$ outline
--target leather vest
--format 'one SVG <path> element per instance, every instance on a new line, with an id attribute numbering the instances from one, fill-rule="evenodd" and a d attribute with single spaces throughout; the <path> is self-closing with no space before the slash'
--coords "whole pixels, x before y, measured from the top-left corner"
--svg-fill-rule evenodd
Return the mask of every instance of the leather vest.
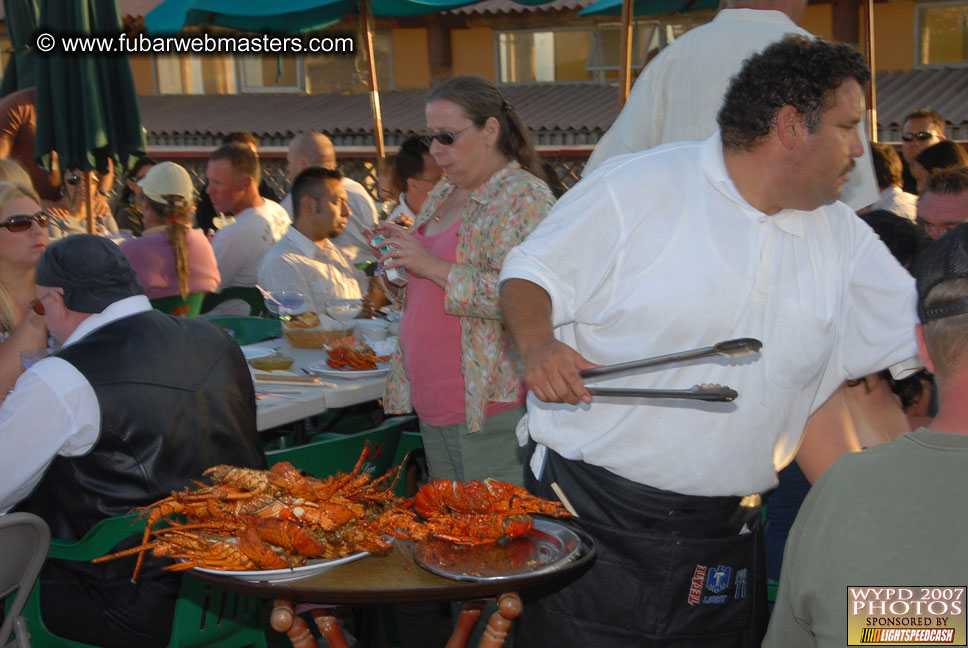
<path id="1" fill-rule="evenodd" d="M 150 310 L 108 324 L 54 354 L 73 365 L 89 381 L 97 397 L 101 418 L 100 437 L 89 453 L 75 457 L 57 456 L 24 508 L 46 519 L 54 538 L 77 539 L 99 521 L 157 501 L 200 480 L 204 470 L 219 463 L 264 469 L 266 462 L 257 434 L 254 391 L 247 365 L 237 344 L 216 326 L 202 320 L 172 317 Z"/>

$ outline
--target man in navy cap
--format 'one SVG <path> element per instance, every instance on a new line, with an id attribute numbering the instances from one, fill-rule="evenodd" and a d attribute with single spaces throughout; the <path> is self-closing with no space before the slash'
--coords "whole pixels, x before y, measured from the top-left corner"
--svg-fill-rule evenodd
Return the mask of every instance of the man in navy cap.
<path id="1" fill-rule="evenodd" d="M 257 438 L 253 386 L 241 350 L 229 336 L 208 322 L 168 316 L 152 309 L 124 255 L 112 241 L 94 235 L 79 235 L 52 243 L 37 262 L 35 311 L 45 315 L 48 329 L 62 346 L 27 369 L 0 408 L 0 511 L 5 512 L 21 501 L 20 508 L 41 515 L 57 538 L 78 539 L 99 521 L 149 504 L 187 486 L 213 464 L 263 468 L 266 462 Z M 120 561 L 97 565 L 49 560 L 41 576 L 41 602 L 45 624 L 58 636 L 101 646 L 164 646 L 168 644 L 179 576 L 161 571 L 161 563 L 150 565 L 136 583 L 130 583 L 132 563 Z"/>

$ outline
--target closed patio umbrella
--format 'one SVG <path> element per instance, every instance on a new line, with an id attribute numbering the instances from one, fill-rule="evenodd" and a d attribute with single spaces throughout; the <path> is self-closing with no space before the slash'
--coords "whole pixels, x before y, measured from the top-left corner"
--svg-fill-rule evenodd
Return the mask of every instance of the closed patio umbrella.
<path id="1" fill-rule="evenodd" d="M 53 162 L 48 151 L 57 151 L 59 170 L 81 169 L 86 187 L 88 227 L 90 232 L 94 229 L 91 205 L 90 171 L 108 172 L 110 159 L 120 172 L 146 151 L 146 142 L 129 62 L 125 54 L 93 55 L 62 52 L 57 48 L 52 53 L 36 56 L 36 98 L 37 120 L 35 146 L 40 164 L 49 169 Z M 121 30 L 121 19 L 116 0 L 40 0 L 39 31 L 68 36 L 118 34 Z"/>
<path id="2" fill-rule="evenodd" d="M 31 48 L 33 35 L 37 30 L 38 13 L 37 0 L 3 0 L 6 26 L 12 49 L 0 85 L 0 97 L 35 84 L 34 54 Z"/>

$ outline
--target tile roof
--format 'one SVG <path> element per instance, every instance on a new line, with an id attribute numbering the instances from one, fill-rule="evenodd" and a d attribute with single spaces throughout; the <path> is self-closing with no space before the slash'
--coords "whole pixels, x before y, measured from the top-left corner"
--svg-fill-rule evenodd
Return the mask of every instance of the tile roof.
<path id="1" fill-rule="evenodd" d="M 945 67 L 904 71 L 879 72 L 876 79 L 878 121 L 881 128 L 900 128 L 904 117 L 912 111 L 922 108 L 932 108 L 949 122 L 949 136 L 968 140 L 968 68 Z"/>
<path id="2" fill-rule="evenodd" d="M 151 141 L 156 144 L 186 145 L 208 143 L 220 134 L 240 130 L 253 132 L 265 143 L 285 144 L 294 134 L 304 130 L 322 130 L 334 137 L 368 136 L 372 126 L 369 96 L 365 94 L 346 95 L 328 94 L 318 95 L 262 94 L 256 95 L 172 95 L 144 96 L 139 98 L 143 122 Z M 534 85 L 504 87 L 505 95 L 533 131 L 566 132 L 587 136 L 584 140 L 570 143 L 593 143 L 617 115 L 617 92 L 614 88 L 588 84 Z M 425 128 L 423 112 L 426 94 L 424 90 L 382 92 L 381 99 L 384 127 L 388 135 L 402 135 Z"/>
<path id="3" fill-rule="evenodd" d="M 556 0 L 536 5 L 526 5 L 510 0 L 483 0 L 483 1 L 452 10 L 446 13 L 467 15 L 480 14 L 504 14 L 541 12 L 566 10 L 577 12 L 592 4 L 596 0 Z"/>

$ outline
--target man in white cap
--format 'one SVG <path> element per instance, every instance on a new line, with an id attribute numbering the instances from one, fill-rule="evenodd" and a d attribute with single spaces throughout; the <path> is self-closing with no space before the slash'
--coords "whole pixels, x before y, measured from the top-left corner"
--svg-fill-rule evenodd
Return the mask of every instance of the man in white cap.
<path id="1" fill-rule="evenodd" d="M 27 369 L 0 408 L 0 512 L 17 505 L 44 518 L 56 538 L 78 540 L 99 521 L 154 502 L 193 483 L 209 466 L 221 464 L 262 468 L 266 462 L 257 438 L 254 392 L 248 368 L 237 344 L 219 328 L 200 320 L 170 317 L 152 309 L 119 247 L 106 238 L 84 234 L 53 242 L 37 262 L 35 311 L 45 315 L 47 328 L 63 346 Z M 163 564 L 153 559 L 136 583 L 130 583 L 132 563 L 125 560 L 96 565 L 48 560 L 41 577 L 41 604 L 46 625 L 57 636 L 100 646 L 154 648 L 168 645 L 179 581 L 178 575 L 161 571 Z"/>

